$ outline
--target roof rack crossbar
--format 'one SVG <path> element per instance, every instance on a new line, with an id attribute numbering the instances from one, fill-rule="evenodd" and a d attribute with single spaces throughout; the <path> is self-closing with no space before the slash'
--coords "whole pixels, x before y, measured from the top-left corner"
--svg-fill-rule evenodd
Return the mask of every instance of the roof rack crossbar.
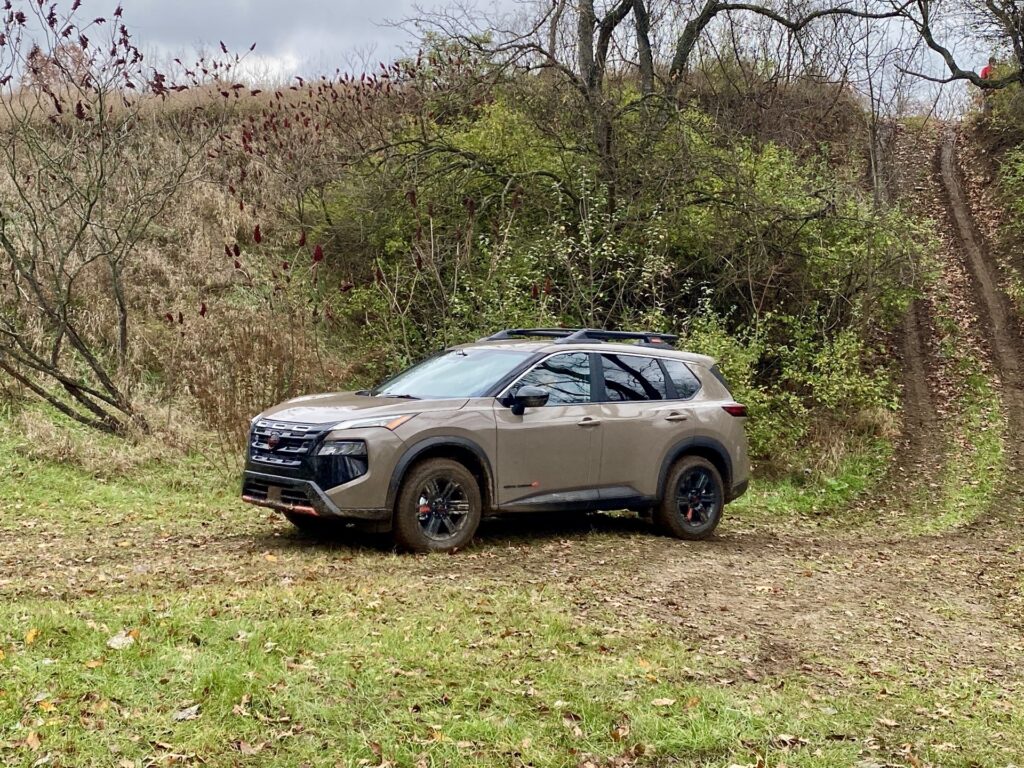
<path id="1" fill-rule="evenodd" d="M 593 341 L 638 341 L 645 344 L 673 346 L 678 339 L 678 335 L 649 331 L 615 331 L 584 328 L 577 329 L 557 328 L 514 328 L 503 330 L 485 338 L 489 341 L 506 340 L 519 337 L 555 338 L 557 344 Z"/>
<path id="2" fill-rule="evenodd" d="M 505 329 L 483 339 L 487 341 L 507 340 L 519 337 L 530 337 L 559 338 L 569 336 L 578 329 L 530 328 L 512 328 Z"/>

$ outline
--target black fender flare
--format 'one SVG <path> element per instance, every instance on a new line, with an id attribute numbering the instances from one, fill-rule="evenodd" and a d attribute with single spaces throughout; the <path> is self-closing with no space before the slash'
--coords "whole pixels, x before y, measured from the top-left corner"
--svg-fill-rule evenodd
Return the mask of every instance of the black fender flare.
<path id="1" fill-rule="evenodd" d="M 406 449 L 396 464 L 389 482 L 387 497 L 387 507 L 393 510 L 399 489 L 406 473 L 411 465 L 426 452 L 439 447 L 454 447 L 466 450 L 473 454 L 479 461 L 484 473 L 485 511 L 487 501 L 495 499 L 494 474 L 486 453 L 478 444 L 466 438 L 451 436 L 435 436 L 418 441 Z"/>
<path id="2" fill-rule="evenodd" d="M 731 457 L 723 444 L 715 439 L 707 437 L 691 437 L 680 441 L 671 447 L 663 459 L 658 482 L 658 499 L 664 498 L 665 486 L 669 469 L 683 455 L 694 453 L 694 449 L 711 452 L 719 458 L 726 470 L 722 478 L 725 494 L 727 499 L 732 497 L 732 483 L 733 471 Z"/>

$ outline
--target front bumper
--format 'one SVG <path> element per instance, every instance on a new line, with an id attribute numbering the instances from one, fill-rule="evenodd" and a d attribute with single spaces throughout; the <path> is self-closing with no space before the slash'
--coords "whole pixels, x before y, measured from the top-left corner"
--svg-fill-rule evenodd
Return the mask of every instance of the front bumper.
<path id="1" fill-rule="evenodd" d="M 339 508 L 313 480 L 281 476 L 246 470 L 243 477 L 242 500 L 248 503 L 274 509 L 278 511 L 357 522 L 390 523 L 391 511 L 386 508 Z"/>
<path id="2" fill-rule="evenodd" d="M 352 430 L 339 435 L 339 442 L 364 443 L 363 453 L 320 455 L 320 448 L 332 435 L 331 424 L 305 424 L 280 421 L 270 418 L 259 418 L 254 423 L 249 436 L 248 456 L 242 483 L 242 500 L 283 512 L 371 524 L 378 529 L 390 526 L 391 510 L 387 506 L 387 482 L 373 466 L 392 466 L 388 456 L 402 442 L 389 431 L 380 429 Z"/>

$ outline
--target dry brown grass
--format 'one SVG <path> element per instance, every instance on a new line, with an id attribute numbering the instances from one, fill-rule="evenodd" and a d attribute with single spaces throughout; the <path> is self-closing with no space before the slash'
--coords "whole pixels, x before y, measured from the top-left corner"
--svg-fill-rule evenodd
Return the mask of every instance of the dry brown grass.
<path id="1" fill-rule="evenodd" d="M 49 412 L 33 408 L 25 408 L 17 411 L 10 428 L 20 437 L 15 446 L 18 452 L 30 458 L 75 466 L 98 478 L 109 479 L 127 477 L 134 470 L 151 462 L 163 459 L 180 458 L 178 450 L 160 434 L 142 435 L 129 435 L 127 440 L 113 442 L 92 432 L 68 428 L 54 420 Z"/>

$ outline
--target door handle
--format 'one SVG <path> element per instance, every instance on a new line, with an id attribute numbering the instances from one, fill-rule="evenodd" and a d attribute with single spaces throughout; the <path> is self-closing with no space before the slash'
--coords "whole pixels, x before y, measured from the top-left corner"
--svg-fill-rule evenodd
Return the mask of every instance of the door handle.
<path id="1" fill-rule="evenodd" d="M 597 426 L 601 424 L 601 420 L 590 417 L 585 417 L 578 422 L 577 423 L 578 426 L 585 427 Z"/>
<path id="2" fill-rule="evenodd" d="M 667 421 L 672 422 L 679 422 L 686 421 L 689 417 L 684 413 L 672 412 L 665 417 Z"/>

